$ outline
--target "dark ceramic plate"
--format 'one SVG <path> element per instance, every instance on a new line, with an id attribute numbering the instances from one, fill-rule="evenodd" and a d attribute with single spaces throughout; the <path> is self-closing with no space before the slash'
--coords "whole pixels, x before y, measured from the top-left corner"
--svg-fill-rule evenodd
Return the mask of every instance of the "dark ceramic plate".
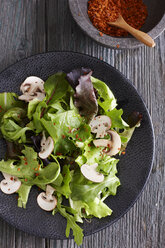
<path id="1" fill-rule="evenodd" d="M 139 47 L 143 45 L 144 44 L 140 42 L 134 38 L 130 35 L 127 37 L 118 38 L 116 37 L 112 37 L 105 34 L 102 36 L 99 35 L 99 31 L 93 26 L 88 16 L 87 11 L 87 6 L 88 0 L 69 0 L 69 6 L 73 17 L 82 30 L 88 35 L 95 40 L 103 45 L 108 47 L 117 48 L 117 44 L 119 47 L 119 49 L 129 49 Z M 145 23 L 142 27 L 141 30 L 147 33 L 154 39 L 158 37 L 165 28 L 165 1 L 163 0 L 143 0 L 143 1 L 147 7 L 148 12 L 148 16 Z"/>
<path id="2" fill-rule="evenodd" d="M 148 112 L 143 101 L 129 80 L 125 78 L 122 74 L 113 67 L 95 58 L 86 55 L 70 52 L 53 52 L 51 53 L 41 54 L 23 60 L 11 66 L 0 74 L 0 92 L 9 91 L 19 93 L 19 89 L 21 82 L 23 82 L 25 78 L 31 75 L 35 75 L 45 80 L 51 75 L 62 70 L 68 72 L 75 68 L 85 67 L 92 68 L 94 76 L 102 80 L 108 84 L 112 90 L 116 98 L 123 103 L 124 114 L 125 118 L 134 110 L 141 112 L 143 116 L 143 119 L 140 127 L 135 132 L 129 144 L 125 155 L 121 157 L 121 159 L 118 165 L 118 175 L 121 181 L 121 185 L 118 189 L 116 196 L 107 197 L 106 203 L 113 211 L 112 216 L 100 219 L 93 218 L 91 224 L 85 221 L 81 226 L 84 230 L 84 234 L 88 235 L 100 230 L 110 225 L 116 221 L 127 212 L 137 199 L 142 191 L 148 179 L 152 165 L 154 149 L 154 139 L 152 123 Z M 59 214 L 52 216 L 51 213 L 43 211 L 37 204 L 36 199 L 38 192 L 37 188 L 33 188 L 30 194 L 26 209 L 18 208 L 17 203 L 16 194 L 12 195 L 5 195 L 0 190 L 0 216 L 9 223 L 15 227 L 29 233 L 43 237 L 58 239 L 65 239 L 66 220 Z M 5 143 L 2 139 L 0 142 L 0 157 L 3 158 L 5 153 Z M 2 179 L 2 175 L 0 175 L 0 180 Z"/>

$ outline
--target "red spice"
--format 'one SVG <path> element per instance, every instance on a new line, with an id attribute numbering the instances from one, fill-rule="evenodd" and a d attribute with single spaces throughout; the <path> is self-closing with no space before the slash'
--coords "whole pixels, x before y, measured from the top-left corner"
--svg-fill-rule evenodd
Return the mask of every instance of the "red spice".
<path id="1" fill-rule="evenodd" d="M 91 144 L 88 144 L 88 147 L 91 147 Z"/>
<path id="2" fill-rule="evenodd" d="M 22 169 L 18 168 L 17 171 L 20 171 Z"/>
<path id="3" fill-rule="evenodd" d="M 38 175 L 39 177 L 39 173 L 35 173 L 36 178 Z"/>
<path id="4" fill-rule="evenodd" d="M 127 23 L 133 27 L 137 29 L 140 29 L 145 22 L 146 19 L 148 14 L 146 5 L 143 2 L 143 0 L 89 0 L 88 3 L 88 14 L 91 21 L 96 28 L 102 33 L 102 32 L 111 36 L 115 36 L 118 37 L 123 36 L 127 36 L 128 34 L 125 30 L 112 26 L 109 25 L 108 22 L 115 22 L 116 20 L 119 16 L 119 14 L 121 14 Z"/>
<path id="5" fill-rule="evenodd" d="M 9 179 L 13 181 L 15 179 L 12 177 Z"/>
<path id="6" fill-rule="evenodd" d="M 124 151 L 122 152 L 123 156 L 126 152 Z"/>
<path id="7" fill-rule="evenodd" d="M 98 33 L 100 34 L 98 35 L 103 36 L 103 33 L 101 32 Z"/>
<path id="8" fill-rule="evenodd" d="M 62 135 L 62 139 L 65 139 L 67 137 L 64 135 Z"/>
<path id="9" fill-rule="evenodd" d="M 80 141 L 83 141 L 81 140 L 83 139 L 79 138 Z"/>
<path id="10" fill-rule="evenodd" d="M 118 48 L 121 46 L 118 44 L 115 46 Z"/>
<path id="11" fill-rule="evenodd" d="M 28 163 L 26 162 L 23 164 L 28 165 Z"/>
<path id="12" fill-rule="evenodd" d="M 27 158 L 25 157 L 24 156 L 23 160 L 27 161 Z"/>
<path id="13" fill-rule="evenodd" d="M 24 181 L 27 182 L 27 179 L 25 177 Z"/>
<path id="14" fill-rule="evenodd" d="M 76 134 L 76 139 L 78 139 L 78 134 Z"/>
<path id="15" fill-rule="evenodd" d="M 53 123 L 53 125 L 56 125 L 56 123 Z"/>
<path id="16" fill-rule="evenodd" d="M 59 156 L 63 154 L 59 152 L 56 152 L 56 155 L 60 155 Z"/>

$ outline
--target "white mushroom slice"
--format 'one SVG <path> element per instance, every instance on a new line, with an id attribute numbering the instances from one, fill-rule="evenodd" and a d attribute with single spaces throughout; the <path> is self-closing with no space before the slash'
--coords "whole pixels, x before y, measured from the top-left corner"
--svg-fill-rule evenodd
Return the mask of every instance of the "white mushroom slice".
<path id="1" fill-rule="evenodd" d="M 44 94 L 44 82 L 41 78 L 34 76 L 29 76 L 31 77 L 27 77 L 23 83 L 21 85 L 20 89 L 24 95 L 25 92 L 28 92 L 30 94 L 36 92 L 43 92 Z"/>
<path id="2" fill-rule="evenodd" d="M 11 194 L 15 193 L 19 189 L 21 185 L 21 181 L 19 181 L 19 179 L 17 177 L 9 175 L 10 174 L 4 173 L 3 174 L 5 178 L 5 179 L 2 180 L 0 184 L 0 187 L 3 193 L 7 194 Z"/>
<path id="3" fill-rule="evenodd" d="M 46 159 L 52 152 L 54 148 L 54 142 L 52 138 L 49 136 L 46 140 L 45 134 L 43 131 L 43 136 L 41 142 L 41 150 L 38 155 L 40 155 L 38 156 L 42 159 Z"/>
<path id="4" fill-rule="evenodd" d="M 111 135 L 111 140 L 102 139 L 94 140 L 93 142 L 96 147 L 97 147 L 101 146 L 109 148 L 108 151 L 105 151 L 106 154 L 110 156 L 113 156 L 120 152 L 121 146 L 121 140 L 119 134 L 115 131 L 110 130 L 106 132 Z"/>
<path id="5" fill-rule="evenodd" d="M 96 169 L 98 165 L 96 162 L 95 164 L 91 165 L 85 164 L 81 166 L 81 172 L 84 176 L 86 178 L 91 181 L 96 183 L 100 183 L 100 182 L 104 181 L 104 175 L 96 171 Z"/>
<path id="6" fill-rule="evenodd" d="M 96 138 L 103 138 L 105 135 L 107 130 L 109 130 L 111 126 L 111 120 L 108 116 L 102 115 L 95 117 L 90 123 L 91 131 L 92 133 L 96 133 Z"/>
<path id="7" fill-rule="evenodd" d="M 47 185 L 46 190 L 46 192 L 43 192 L 38 195 L 37 200 L 38 205 L 44 210 L 47 211 L 51 211 L 55 208 L 57 204 L 57 200 L 53 194 L 55 190 L 54 188 L 49 185 Z"/>
<path id="8" fill-rule="evenodd" d="M 36 98 L 41 101 L 44 99 L 45 95 L 44 86 L 44 82 L 43 80 L 39 78 L 34 76 L 31 76 L 27 78 L 26 79 L 22 84 L 20 88 L 21 92 L 22 90 L 23 95 L 19 96 L 18 98 L 21 100 L 27 101 L 28 102 Z"/>

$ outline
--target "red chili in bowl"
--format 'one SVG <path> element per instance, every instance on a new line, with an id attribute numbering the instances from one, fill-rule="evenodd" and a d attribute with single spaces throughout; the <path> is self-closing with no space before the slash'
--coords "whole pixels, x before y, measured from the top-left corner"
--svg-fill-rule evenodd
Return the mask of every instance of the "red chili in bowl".
<path id="1" fill-rule="evenodd" d="M 143 2 L 143 0 L 89 0 L 88 3 L 88 15 L 93 25 L 101 32 L 111 36 L 121 37 L 122 36 L 127 36 L 128 34 L 125 30 L 112 26 L 108 25 L 107 22 L 115 22 L 119 15 L 120 14 L 121 14 L 127 23 L 133 27 L 137 29 L 140 29 L 145 22 L 146 19 L 148 14 L 146 5 Z"/>

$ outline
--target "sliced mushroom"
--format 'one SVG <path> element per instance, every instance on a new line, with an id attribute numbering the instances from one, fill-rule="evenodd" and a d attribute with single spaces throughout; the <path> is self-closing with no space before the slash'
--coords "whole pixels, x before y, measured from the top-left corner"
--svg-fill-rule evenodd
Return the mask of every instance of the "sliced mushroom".
<path id="1" fill-rule="evenodd" d="M 16 192 L 20 188 L 21 184 L 21 182 L 17 177 L 13 176 L 12 176 L 6 173 L 2 173 L 5 178 L 5 179 L 2 180 L 0 184 L 0 187 L 3 193 L 8 194 L 12 194 Z"/>
<path id="2" fill-rule="evenodd" d="M 96 147 L 100 147 L 101 146 L 109 148 L 108 151 L 104 151 L 107 155 L 112 156 L 116 155 L 120 151 L 121 147 L 121 140 L 119 135 L 116 131 L 110 130 L 106 132 L 111 135 L 111 140 L 102 139 L 94 140 L 93 142 Z"/>
<path id="3" fill-rule="evenodd" d="M 100 183 L 100 182 L 104 181 L 104 175 L 96 171 L 96 169 L 98 165 L 97 163 L 96 163 L 92 165 L 84 164 L 81 166 L 81 172 L 84 176 L 86 178 L 91 181 L 96 183 Z"/>
<path id="4" fill-rule="evenodd" d="M 49 185 L 47 185 L 46 190 L 46 192 L 43 192 L 38 195 L 37 200 L 38 205 L 44 210 L 47 211 L 51 211 L 55 208 L 57 204 L 57 200 L 53 194 L 55 190 L 54 188 Z"/>
<path id="5" fill-rule="evenodd" d="M 31 76 L 27 78 L 26 79 L 21 85 L 20 90 L 22 91 L 23 95 L 19 96 L 19 99 L 28 102 L 36 98 L 41 101 L 43 100 L 45 96 L 44 85 L 44 81 L 41 79 L 35 76 Z"/>
<path id="6" fill-rule="evenodd" d="M 111 126 L 111 120 L 108 116 L 102 115 L 95 117 L 90 123 L 91 131 L 92 133 L 96 133 L 96 138 L 103 138 L 105 135 L 107 130 L 109 130 Z"/>
<path id="7" fill-rule="evenodd" d="M 50 136 L 46 139 L 45 133 L 43 131 L 43 136 L 41 142 L 41 150 L 38 155 L 40 155 L 38 156 L 42 159 L 46 159 L 52 152 L 54 148 L 54 142 L 52 138 Z"/>

